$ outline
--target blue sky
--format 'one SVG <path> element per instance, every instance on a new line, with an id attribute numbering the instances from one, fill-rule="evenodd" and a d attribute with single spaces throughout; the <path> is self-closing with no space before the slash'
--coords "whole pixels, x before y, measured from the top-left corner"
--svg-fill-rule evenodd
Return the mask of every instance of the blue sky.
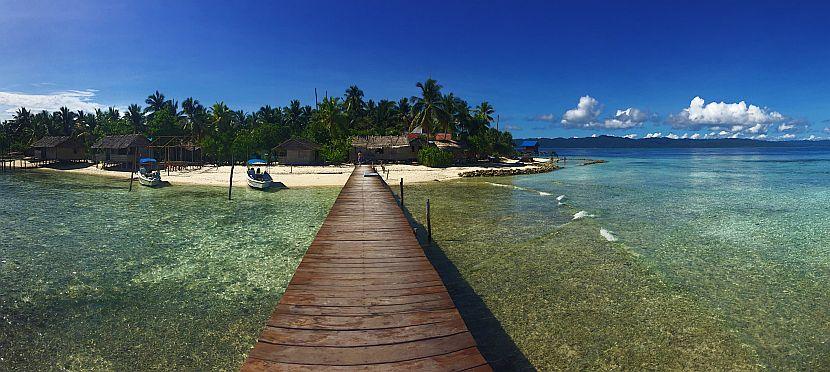
<path id="1" fill-rule="evenodd" d="M 452 92 L 474 105 L 484 99 L 494 104 L 502 124 L 518 137 L 535 136 L 645 135 L 734 136 L 774 139 L 830 137 L 830 21 L 830 5 L 781 2 L 701 1 L 690 2 L 624 1 L 537 2 L 347 1 L 246 2 L 231 5 L 227 2 L 147 1 L 114 4 L 108 1 L 54 3 L 0 1 L 0 117 L 7 118 L 16 105 L 26 104 L 37 109 L 64 103 L 82 108 L 139 103 L 156 89 L 180 100 L 191 95 L 207 104 L 222 100 L 232 107 L 253 111 L 266 104 L 284 106 L 294 97 L 312 105 L 315 90 L 340 95 L 351 84 L 359 85 L 369 98 L 397 98 L 417 94 L 415 83 L 431 76 Z"/>

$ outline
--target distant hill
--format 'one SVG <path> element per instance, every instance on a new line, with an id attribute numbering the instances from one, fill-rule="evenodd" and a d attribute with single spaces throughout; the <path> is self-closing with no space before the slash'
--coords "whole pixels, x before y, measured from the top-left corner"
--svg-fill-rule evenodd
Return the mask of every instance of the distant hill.
<path id="1" fill-rule="evenodd" d="M 526 140 L 539 140 L 541 148 L 664 148 L 730 148 L 753 147 L 830 147 L 830 140 L 810 141 L 803 140 L 795 141 L 770 141 L 746 139 L 687 139 L 653 138 L 633 139 L 604 135 L 595 137 L 571 138 L 536 138 L 514 139 L 516 145 Z"/>

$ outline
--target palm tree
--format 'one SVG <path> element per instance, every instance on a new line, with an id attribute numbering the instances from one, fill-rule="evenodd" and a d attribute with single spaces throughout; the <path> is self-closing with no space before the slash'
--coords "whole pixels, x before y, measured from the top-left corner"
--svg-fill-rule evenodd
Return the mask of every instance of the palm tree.
<path id="1" fill-rule="evenodd" d="M 12 129 L 12 135 L 16 136 L 20 135 L 24 131 L 30 129 L 32 124 L 32 116 L 30 111 L 23 107 L 20 107 L 17 111 L 13 117 L 14 126 Z"/>
<path id="2" fill-rule="evenodd" d="M 107 118 L 110 120 L 116 120 L 120 119 L 120 112 L 114 107 L 108 107 L 108 109 L 106 113 Z"/>
<path id="3" fill-rule="evenodd" d="M 244 129 L 248 127 L 249 120 L 250 116 L 242 110 L 238 110 L 233 112 L 232 119 L 234 127 L 238 129 Z"/>
<path id="4" fill-rule="evenodd" d="M 132 128 L 134 133 L 142 133 L 144 129 L 144 115 L 140 106 L 136 104 L 131 104 L 128 108 L 127 112 L 125 113 L 125 117 L 129 122 Z"/>
<path id="5" fill-rule="evenodd" d="M 336 97 L 326 97 L 321 103 L 315 113 L 311 127 L 313 132 L 315 127 L 322 129 L 324 133 L 317 133 L 322 136 L 315 139 L 319 141 L 324 140 L 328 142 L 333 139 L 339 139 L 344 132 L 347 120 L 347 118 L 344 114 L 340 100 Z"/>
<path id="6" fill-rule="evenodd" d="M 72 135 L 72 131 L 74 124 L 74 113 L 64 106 L 59 109 L 59 111 L 55 112 L 54 118 L 60 123 L 62 130 L 63 135 L 67 136 Z"/>
<path id="7" fill-rule="evenodd" d="M 299 100 L 293 100 L 289 102 L 289 106 L 283 109 L 283 118 L 292 135 L 297 135 L 303 132 L 304 128 L 304 114 L 303 109 Z"/>
<path id="8" fill-rule="evenodd" d="M 414 117 L 413 114 L 413 109 L 408 98 L 404 97 L 398 101 L 395 109 L 397 114 L 397 119 L 399 122 L 399 133 L 404 131 L 411 126 Z"/>
<path id="9" fill-rule="evenodd" d="M 412 126 L 420 126 L 427 134 L 427 139 L 433 127 L 442 125 L 450 120 L 450 116 L 444 109 L 441 104 L 441 100 L 442 96 L 440 92 L 442 87 L 438 84 L 436 80 L 429 78 L 424 83 L 419 82 L 415 86 L 421 89 L 421 97 L 413 97 L 416 114 L 413 121 Z"/>
<path id="10" fill-rule="evenodd" d="M 53 131 L 52 124 L 52 114 L 46 110 L 42 110 L 42 111 L 34 115 L 33 120 L 33 127 L 32 140 L 39 138 L 45 135 L 49 134 Z"/>
<path id="11" fill-rule="evenodd" d="M 254 115 L 256 125 L 266 125 L 281 124 L 281 111 L 277 108 L 278 109 L 273 108 L 269 105 L 265 105 L 260 108 Z"/>
<path id="12" fill-rule="evenodd" d="M 364 92 L 355 85 L 352 85 L 346 90 L 344 103 L 346 112 L 350 115 L 354 115 L 359 116 L 362 114 L 365 107 L 365 103 L 363 100 L 364 96 Z"/>
<path id="13" fill-rule="evenodd" d="M 484 122 L 489 127 L 490 123 L 494 120 L 492 116 L 495 112 L 493 106 L 486 101 L 484 101 L 475 108 L 476 117 Z"/>
<path id="14" fill-rule="evenodd" d="M 211 108 L 211 119 L 213 126 L 214 130 L 220 133 L 227 132 L 231 127 L 232 117 L 233 113 L 224 102 L 219 102 L 214 104 Z"/>
<path id="15" fill-rule="evenodd" d="M 183 101 L 182 106 L 183 112 L 185 117 L 183 121 L 184 125 L 184 129 L 190 133 L 196 141 L 200 141 L 204 134 L 204 124 L 205 108 L 201 105 L 199 101 L 191 97 L 189 97 Z"/>
<path id="16" fill-rule="evenodd" d="M 442 98 L 442 106 L 448 115 L 450 119 L 444 123 L 443 130 L 444 133 L 453 133 L 460 124 L 462 119 L 463 109 L 467 104 L 457 97 L 452 93 L 449 93 Z"/>
<path id="17" fill-rule="evenodd" d="M 168 105 L 168 101 L 166 100 L 164 95 L 157 90 L 156 90 L 154 94 L 147 97 L 145 102 L 148 106 L 145 108 L 145 112 L 151 115 L 154 113 L 163 109 Z"/>

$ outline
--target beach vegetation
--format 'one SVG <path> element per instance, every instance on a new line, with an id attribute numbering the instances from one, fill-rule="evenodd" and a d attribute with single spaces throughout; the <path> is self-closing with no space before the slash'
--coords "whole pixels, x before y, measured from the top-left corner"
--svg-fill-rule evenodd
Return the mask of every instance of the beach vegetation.
<path id="1" fill-rule="evenodd" d="M 0 153 L 25 150 L 35 141 L 44 136 L 73 136 L 81 139 L 88 147 L 106 135 L 142 134 L 151 139 L 168 136 L 184 137 L 203 148 L 206 160 L 217 164 L 238 161 L 255 154 L 266 157 L 276 145 L 290 138 L 302 138 L 319 143 L 323 160 L 330 163 L 347 162 L 351 137 L 374 135 L 402 135 L 418 129 L 428 141 L 434 139 L 436 133 L 448 133 L 477 157 L 492 156 L 508 156 L 513 154 L 511 133 L 492 128 L 494 109 L 486 100 L 474 107 L 452 92 L 446 92 L 436 80 L 430 78 L 415 84 L 416 95 L 395 100 L 367 98 L 363 90 L 354 84 L 344 91 L 343 96 L 326 96 L 312 106 L 295 99 L 283 107 L 267 105 L 252 113 L 233 109 L 223 102 L 205 105 L 192 96 L 180 102 L 156 90 L 141 103 L 121 108 L 111 107 L 90 112 L 76 111 L 64 106 L 53 112 L 45 111 L 34 113 L 21 106 L 10 119 L 0 122 Z M 430 152 L 424 156 L 429 159 L 426 163 L 443 164 L 445 156 Z"/>
<path id="2" fill-rule="evenodd" d="M 451 165 L 453 161 L 453 156 L 451 153 L 441 150 L 436 147 L 429 146 L 421 149 L 418 154 L 418 163 L 430 167 L 446 167 Z"/>

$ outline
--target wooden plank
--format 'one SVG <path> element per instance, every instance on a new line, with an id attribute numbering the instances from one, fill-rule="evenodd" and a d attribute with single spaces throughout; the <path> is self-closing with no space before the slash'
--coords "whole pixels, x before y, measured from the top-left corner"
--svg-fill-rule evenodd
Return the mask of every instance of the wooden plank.
<path id="1" fill-rule="evenodd" d="M 452 370 L 489 369 L 439 276 L 423 252 L 412 229 L 388 188 L 379 177 L 362 177 L 368 167 L 356 167 L 334 204 L 242 368 L 246 371 L 285 370 L 362 370 L 366 371 L 407 370 Z"/>
<path id="2" fill-rule="evenodd" d="M 270 327 L 266 327 L 259 339 L 265 342 L 283 345 L 306 346 L 348 347 L 363 346 L 373 346 L 415 341 L 453 335 L 467 331 L 465 325 L 462 321 L 457 319 L 446 322 L 385 329 L 340 331 L 334 330 L 314 330 Z"/>
<path id="3" fill-rule="evenodd" d="M 260 359 L 279 361 L 284 363 L 305 364 L 339 365 L 343 366 L 398 362 L 447 354 L 475 346 L 475 342 L 469 332 L 444 337 L 387 345 L 352 347 L 345 348 L 339 347 L 277 345 L 264 342 L 258 343 L 248 356 Z"/>
<path id="4" fill-rule="evenodd" d="M 346 371 L 426 371 L 434 370 L 449 371 L 462 371 L 474 369 L 483 366 L 485 371 L 488 370 L 486 362 L 475 347 L 473 347 L 444 355 L 401 362 L 365 365 L 359 366 L 338 366 L 282 363 L 250 358 L 242 370 L 259 372 L 264 371 L 333 371 L 337 372 Z"/>

